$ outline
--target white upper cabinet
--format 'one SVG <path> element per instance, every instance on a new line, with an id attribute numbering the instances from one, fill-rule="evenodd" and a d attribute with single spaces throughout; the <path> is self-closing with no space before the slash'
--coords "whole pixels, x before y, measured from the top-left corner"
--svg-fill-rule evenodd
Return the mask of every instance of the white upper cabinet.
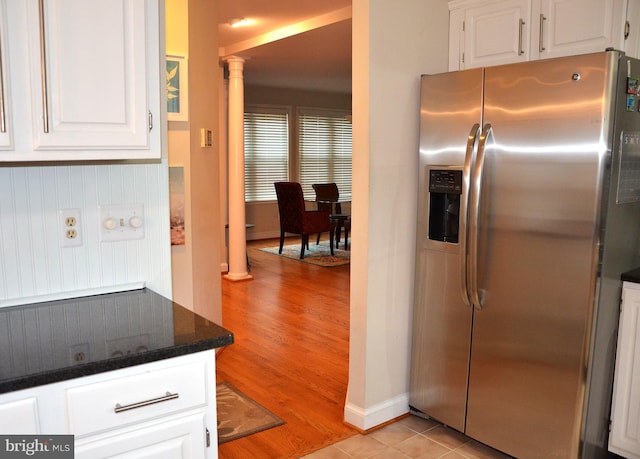
<path id="1" fill-rule="evenodd" d="M 541 59 L 603 51 L 608 48 L 623 49 L 624 41 L 627 2 L 623 0 L 536 0 L 534 4 L 534 11 L 539 12 L 535 18 L 538 22 L 531 28 L 531 55 L 533 59 Z"/>
<path id="2" fill-rule="evenodd" d="M 32 94 L 42 96 L 33 100 L 33 111 L 43 115 L 34 118 L 35 148 L 98 148 L 106 146 L 115 147 L 148 148 L 149 138 L 146 81 L 149 74 L 146 49 L 146 2 L 139 0 L 41 0 L 43 11 L 30 11 L 28 17 L 32 20 L 30 26 L 34 33 L 30 34 L 31 68 L 38 69 L 40 78 L 32 78 Z M 39 6 L 36 2 L 30 2 L 32 9 Z M 44 68 L 39 64 L 44 59 Z M 41 15 L 43 22 L 37 21 Z"/>
<path id="3" fill-rule="evenodd" d="M 634 57 L 636 50 L 626 47 L 625 34 L 628 27 L 626 19 L 630 8 L 640 0 L 507 0 L 455 0 L 450 2 L 450 42 L 449 69 L 453 70 L 502 64 L 603 51 L 608 48 L 625 50 Z M 636 16 L 630 16 L 637 22 Z"/>
<path id="4" fill-rule="evenodd" d="M 0 161 L 40 161 L 132 159 L 160 158 L 161 154 L 161 67 L 161 37 L 159 25 L 160 2 L 155 0 L 28 0 L 17 2 L 1 0 L 6 12 L 1 21 L 8 29 L 9 47 L 5 46 L 9 55 L 6 69 L 12 83 L 11 100 L 15 109 L 12 115 L 13 149 L 0 152 Z"/>
<path id="5" fill-rule="evenodd" d="M 524 61 L 529 60 L 529 37 L 531 4 L 529 0 L 508 0 L 489 2 L 450 2 L 451 12 L 450 41 L 455 40 L 452 35 L 458 35 L 459 46 L 450 45 L 450 58 L 454 58 L 453 69 L 450 60 L 450 70 L 485 66 Z M 456 56 L 451 55 L 455 48 L 460 48 L 456 50 Z"/>
<path id="6" fill-rule="evenodd" d="M 626 36 L 624 50 L 626 54 L 633 57 L 640 58 L 640 0 L 628 0 L 627 11 L 627 18 L 626 25 L 627 29 L 624 36 Z"/>
<path id="7" fill-rule="evenodd" d="M 5 5 L 4 0 L 0 1 L 0 150 L 13 149 L 12 135 L 11 108 L 9 88 L 8 65 L 8 41 Z"/>

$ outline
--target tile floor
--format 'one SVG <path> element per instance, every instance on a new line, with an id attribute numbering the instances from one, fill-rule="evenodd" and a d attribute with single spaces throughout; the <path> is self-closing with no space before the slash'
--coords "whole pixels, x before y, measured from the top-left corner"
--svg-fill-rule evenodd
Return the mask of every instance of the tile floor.
<path id="1" fill-rule="evenodd" d="M 357 435 L 322 449 L 304 457 L 304 459 L 332 459 L 365 458 L 388 459 L 434 459 L 438 458 L 447 459 L 506 459 L 510 457 L 479 443 L 455 431 L 430 420 L 411 415 L 383 428 L 366 435 Z"/>

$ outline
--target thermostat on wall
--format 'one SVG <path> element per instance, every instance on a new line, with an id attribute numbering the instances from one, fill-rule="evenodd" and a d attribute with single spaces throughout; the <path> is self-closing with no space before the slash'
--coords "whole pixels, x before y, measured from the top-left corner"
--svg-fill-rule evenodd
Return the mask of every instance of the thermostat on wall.
<path id="1" fill-rule="evenodd" d="M 201 133 L 201 147 L 212 147 L 213 145 L 213 135 L 212 130 L 203 128 L 202 127 L 200 131 Z"/>

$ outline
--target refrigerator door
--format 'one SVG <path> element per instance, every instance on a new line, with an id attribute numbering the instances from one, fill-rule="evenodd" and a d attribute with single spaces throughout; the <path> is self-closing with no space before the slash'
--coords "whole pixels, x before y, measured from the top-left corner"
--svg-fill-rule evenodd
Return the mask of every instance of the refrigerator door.
<path id="1" fill-rule="evenodd" d="M 579 451 L 588 344 L 594 302 L 596 270 L 598 261 L 598 223 L 606 161 L 610 153 L 612 124 L 611 107 L 618 53 L 600 53 L 568 58 L 546 60 L 485 69 L 484 123 L 492 125 L 487 140 L 478 214 L 478 262 L 477 279 L 481 308 L 474 316 L 466 434 L 518 458 L 561 458 L 578 457 Z"/>
<path id="2" fill-rule="evenodd" d="M 446 242 L 429 238 L 429 222 L 430 204 L 429 179 L 431 170 L 461 171 L 464 166 L 468 136 L 481 122 L 482 82 L 482 69 L 473 69 L 467 71 L 423 77 L 421 91 L 421 126 L 416 271 L 410 399 L 411 406 L 460 431 L 464 431 L 472 308 L 464 303 L 462 291 L 461 247 L 464 241 Z M 462 179 L 461 209 L 465 208 L 468 176 Z M 461 214 L 459 220 L 465 220 Z"/>

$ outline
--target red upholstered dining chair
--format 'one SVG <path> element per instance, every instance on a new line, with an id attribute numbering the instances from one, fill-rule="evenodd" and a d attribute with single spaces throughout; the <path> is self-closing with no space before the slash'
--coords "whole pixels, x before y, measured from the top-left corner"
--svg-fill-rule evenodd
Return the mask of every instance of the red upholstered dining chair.
<path id="1" fill-rule="evenodd" d="M 280 236 L 279 253 L 282 253 L 285 233 L 301 234 L 301 248 L 300 259 L 304 258 L 305 247 L 308 247 L 308 243 L 309 235 L 317 233 L 329 231 L 331 236 L 330 248 L 332 256 L 334 253 L 333 238 L 334 234 L 334 226 L 331 222 L 329 212 L 323 211 L 309 211 L 305 209 L 305 204 L 304 197 L 301 185 L 297 182 L 275 182 L 274 184 L 277 196 L 280 221 Z"/>

